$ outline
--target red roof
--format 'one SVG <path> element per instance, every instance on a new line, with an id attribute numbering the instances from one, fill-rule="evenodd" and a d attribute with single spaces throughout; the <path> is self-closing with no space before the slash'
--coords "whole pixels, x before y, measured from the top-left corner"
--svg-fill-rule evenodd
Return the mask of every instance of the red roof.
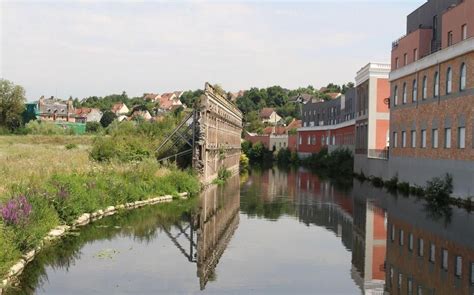
<path id="1" fill-rule="evenodd" d="M 260 112 L 260 117 L 263 118 L 270 118 L 271 114 L 275 111 L 274 110 L 273 108 L 263 108 Z"/>
<path id="2" fill-rule="evenodd" d="M 331 97 L 331 99 L 335 99 L 339 97 L 340 95 L 341 97 L 341 93 L 326 93 L 327 95 Z"/>
<path id="3" fill-rule="evenodd" d="M 124 104 L 121 102 L 114 104 L 112 107 L 111 111 L 115 113 L 119 111 L 123 106 Z"/>

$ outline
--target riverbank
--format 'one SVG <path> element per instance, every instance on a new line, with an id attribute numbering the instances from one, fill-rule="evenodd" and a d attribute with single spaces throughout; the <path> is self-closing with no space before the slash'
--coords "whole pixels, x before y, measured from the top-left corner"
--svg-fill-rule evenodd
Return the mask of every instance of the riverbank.
<path id="1" fill-rule="evenodd" d="M 198 193 L 200 186 L 197 177 L 191 173 L 161 166 L 151 159 L 139 162 L 120 163 L 112 162 L 98 163 L 90 159 L 89 154 L 92 141 L 90 137 L 74 136 L 8 136 L 0 138 L 0 178 L 4 180 L 0 185 L 0 203 L 2 207 L 0 225 L 0 243 L 2 247 L 0 254 L 0 278 L 6 277 L 13 265 L 25 254 L 38 247 L 51 230 L 61 226 L 70 226 L 86 213 L 91 213 L 114 206 L 129 204 L 167 195 L 177 197 L 179 192 Z"/>

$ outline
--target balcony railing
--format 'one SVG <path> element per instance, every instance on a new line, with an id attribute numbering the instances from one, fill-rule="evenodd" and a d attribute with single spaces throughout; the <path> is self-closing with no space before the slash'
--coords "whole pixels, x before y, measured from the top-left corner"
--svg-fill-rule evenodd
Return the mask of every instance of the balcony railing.
<path id="1" fill-rule="evenodd" d="M 371 158 L 381 159 L 388 160 L 389 158 L 389 149 L 387 148 L 385 149 L 368 149 L 368 157 Z"/>

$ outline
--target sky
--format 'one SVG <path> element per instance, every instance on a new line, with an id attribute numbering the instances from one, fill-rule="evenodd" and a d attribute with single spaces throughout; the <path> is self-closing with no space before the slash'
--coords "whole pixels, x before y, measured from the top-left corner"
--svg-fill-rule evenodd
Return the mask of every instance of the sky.
<path id="1" fill-rule="evenodd" d="M 289 89 L 310 85 L 318 88 L 332 82 L 340 84 L 353 81 L 357 71 L 369 62 L 390 62 L 391 42 L 405 33 L 406 15 L 426 1 L 420 0 L 390 1 L 386 0 L 360 1 L 349 0 L 303 1 L 125 1 L 82 0 L 78 1 L 22 1 L 0 0 L 0 77 L 24 86 L 28 101 L 37 100 L 41 95 L 66 98 L 70 96 L 82 98 L 94 95 L 99 96 L 126 91 L 129 96 L 139 96 L 146 92 L 162 93 L 171 91 L 203 88 L 205 82 L 219 84 L 227 91 L 279 85 Z"/>

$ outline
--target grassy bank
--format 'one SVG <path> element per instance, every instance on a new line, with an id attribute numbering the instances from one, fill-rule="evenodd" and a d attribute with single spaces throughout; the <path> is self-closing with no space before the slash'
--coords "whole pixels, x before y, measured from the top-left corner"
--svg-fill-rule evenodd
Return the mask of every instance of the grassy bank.
<path id="1" fill-rule="evenodd" d="M 152 158 L 139 162 L 120 162 L 109 161 L 99 163 L 90 159 L 89 153 L 92 148 L 93 138 L 85 136 L 0 136 L 0 179 L 4 180 L 0 185 L 0 202 L 1 206 L 0 233 L 0 277 L 4 277 L 9 268 L 28 250 L 34 248 L 53 227 L 70 222 L 85 212 L 90 212 L 110 206 L 167 194 L 175 195 L 179 192 L 195 193 L 199 191 L 199 183 L 196 177 L 190 173 L 171 168 L 160 167 Z"/>

